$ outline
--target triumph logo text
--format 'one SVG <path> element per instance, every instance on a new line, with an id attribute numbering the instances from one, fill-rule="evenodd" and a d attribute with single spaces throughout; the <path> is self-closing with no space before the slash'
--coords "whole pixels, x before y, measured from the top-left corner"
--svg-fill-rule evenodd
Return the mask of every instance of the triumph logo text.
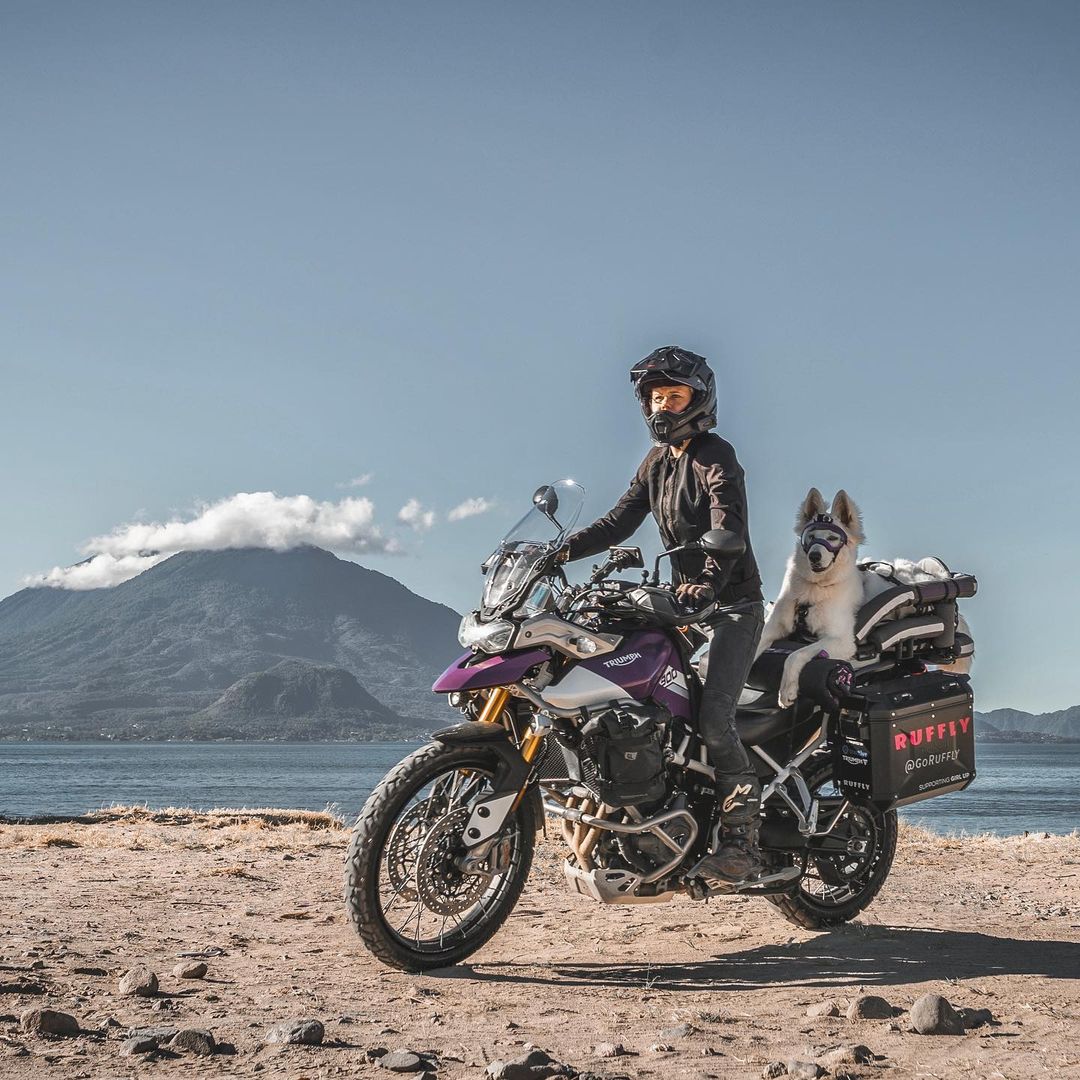
<path id="1" fill-rule="evenodd" d="M 635 652 L 631 652 L 603 662 L 605 667 L 611 668 L 624 666 L 634 661 L 642 658 L 642 654 Z"/>

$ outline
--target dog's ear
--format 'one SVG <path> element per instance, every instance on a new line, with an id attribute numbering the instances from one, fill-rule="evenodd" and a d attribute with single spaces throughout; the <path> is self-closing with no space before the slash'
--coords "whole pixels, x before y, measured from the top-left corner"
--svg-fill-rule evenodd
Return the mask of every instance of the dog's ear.
<path id="1" fill-rule="evenodd" d="M 834 497 L 830 513 L 834 519 L 858 542 L 863 538 L 862 521 L 861 513 L 857 505 L 842 488 Z"/>
<path id="2" fill-rule="evenodd" d="M 811 487 L 801 505 L 796 519 L 795 530 L 796 534 L 800 535 L 808 522 L 826 510 L 826 503 L 823 497 L 816 487 Z"/>

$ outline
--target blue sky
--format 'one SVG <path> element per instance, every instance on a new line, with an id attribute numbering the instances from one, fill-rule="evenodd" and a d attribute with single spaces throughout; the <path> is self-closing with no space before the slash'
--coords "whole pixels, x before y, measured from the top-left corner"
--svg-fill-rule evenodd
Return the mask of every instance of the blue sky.
<path id="1" fill-rule="evenodd" d="M 872 556 L 939 554 L 983 584 L 967 612 L 978 636 L 977 702 L 1040 711 L 1080 703 L 1075 667 L 1080 586 L 1072 569 L 1080 527 L 1076 482 L 1080 248 L 1080 8 L 1070 3 L 562 4 L 0 3 L 0 358 L 6 528 L 0 536 L 0 592 L 15 591 L 25 576 L 76 561 L 82 543 L 134 520 L 163 521 L 242 491 L 372 500 L 375 523 L 404 553 L 354 556 L 429 596 L 467 610 L 481 586 L 476 566 L 540 481 L 571 474 L 589 488 L 589 514 L 608 509 L 648 446 L 625 371 L 654 346 L 676 341 L 710 357 L 719 375 L 721 432 L 736 445 L 749 477 L 753 537 L 770 596 L 779 585 L 796 506 L 809 485 L 847 489 L 863 507 Z M 395 521 L 410 498 L 439 516 L 425 532 Z M 496 501 L 489 512 L 452 524 L 446 511 L 474 496 Z M 362 489 L 338 486 L 370 472 Z"/>

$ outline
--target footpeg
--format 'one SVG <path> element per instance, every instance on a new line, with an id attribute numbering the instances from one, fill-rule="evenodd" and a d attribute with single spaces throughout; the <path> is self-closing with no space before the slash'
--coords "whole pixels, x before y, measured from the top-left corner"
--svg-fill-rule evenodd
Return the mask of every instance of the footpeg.
<path id="1" fill-rule="evenodd" d="M 761 875 L 738 882 L 728 882 L 717 879 L 705 879 L 711 895 L 720 895 L 762 891 L 762 893 L 781 892 L 802 876 L 800 867 L 790 866 L 770 874 Z"/>

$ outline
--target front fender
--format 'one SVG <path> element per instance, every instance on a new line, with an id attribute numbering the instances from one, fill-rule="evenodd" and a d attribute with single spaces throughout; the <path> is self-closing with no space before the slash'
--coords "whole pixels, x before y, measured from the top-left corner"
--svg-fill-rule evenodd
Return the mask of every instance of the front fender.
<path id="1" fill-rule="evenodd" d="M 500 724 L 477 721 L 467 721 L 432 733 L 432 738 L 439 742 L 456 745 L 475 745 L 494 752 L 500 760 L 493 783 L 495 790 L 506 791 L 512 789 L 516 794 L 526 781 L 530 768 L 505 729 Z"/>
<path id="2" fill-rule="evenodd" d="M 515 799 L 528 778 L 531 768 L 521 755 L 519 748 L 512 742 L 507 731 L 499 724 L 476 721 L 468 721 L 433 732 L 432 737 L 435 741 L 453 745 L 474 745 L 494 752 L 499 759 L 493 783 L 494 793 L 481 803 L 500 808 L 503 812 L 496 822 L 489 819 L 483 822 L 481 839 L 485 838 L 500 826 L 512 801 L 510 795 Z M 538 785 L 534 784 L 527 796 L 535 803 L 536 831 L 542 829 L 544 818 L 543 802 Z M 479 841 L 466 833 L 466 842 L 471 846 Z M 470 826 L 481 824 L 471 819 Z"/>

